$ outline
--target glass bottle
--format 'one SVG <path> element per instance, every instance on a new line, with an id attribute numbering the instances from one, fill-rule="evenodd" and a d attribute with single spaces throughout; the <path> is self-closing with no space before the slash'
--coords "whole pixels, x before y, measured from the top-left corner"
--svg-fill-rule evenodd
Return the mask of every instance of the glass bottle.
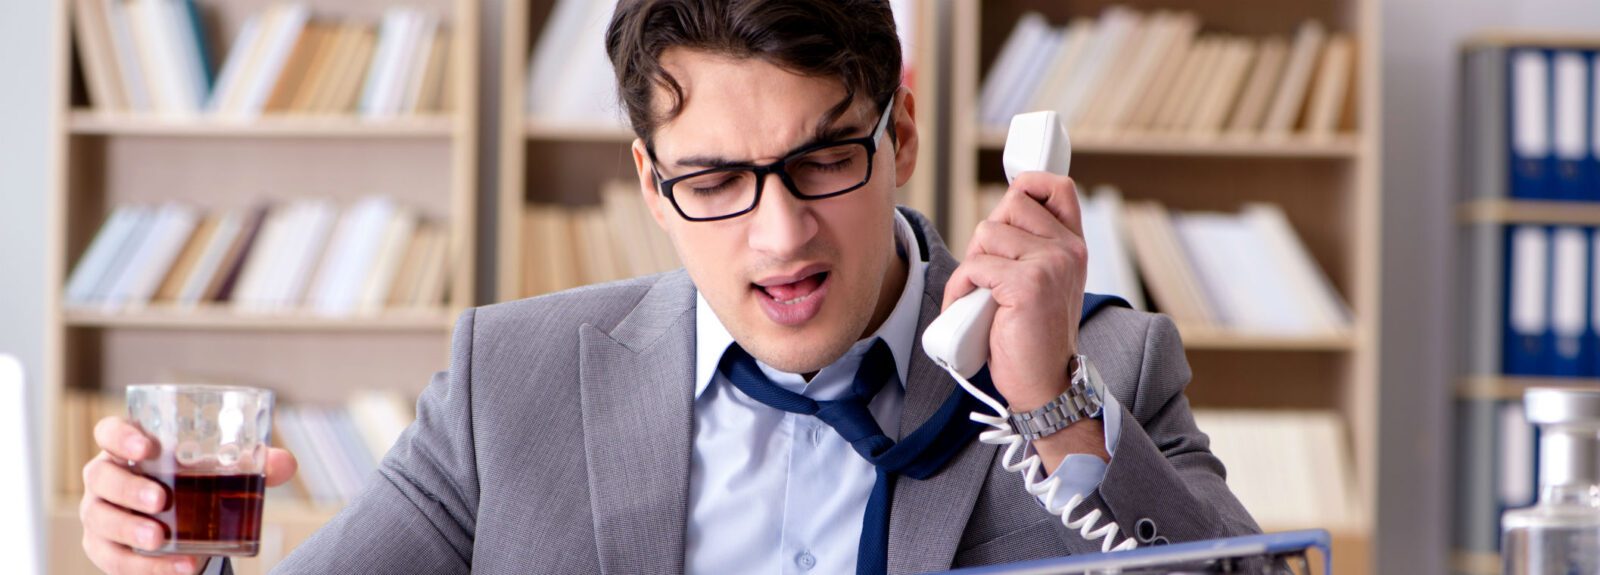
<path id="1" fill-rule="evenodd" d="M 1503 573 L 1518 575 L 1600 574 L 1600 389 L 1533 388 L 1525 393 L 1524 406 L 1529 423 L 1540 427 L 1540 496 L 1535 506 L 1506 511 L 1502 517 Z"/>

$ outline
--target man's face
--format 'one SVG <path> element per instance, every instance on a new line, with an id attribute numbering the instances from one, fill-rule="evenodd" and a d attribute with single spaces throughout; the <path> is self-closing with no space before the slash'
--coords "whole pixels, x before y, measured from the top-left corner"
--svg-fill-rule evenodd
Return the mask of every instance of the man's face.
<path id="1" fill-rule="evenodd" d="M 871 179 L 861 188 L 839 196 L 816 200 L 799 200 L 773 175 L 767 175 L 756 210 L 730 219 L 700 222 L 684 220 L 656 190 L 652 166 L 666 179 L 711 167 L 715 160 L 759 165 L 777 161 L 793 150 L 818 141 L 820 124 L 846 93 L 838 79 L 799 76 L 764 61 L 675 48 L 662 52 L 660 63 L 680 84 L 684 93 L 683 110 L 654 133 L 655 164 L 641 142 L 636 141 L 633 150 L 642 192 L 657 222 L 666 230 L 697 288 L 735 340 L 751 354 L 774 368 L 793 373 L 814 372 L 836 360 L 891 308 L 899 290 L 886 285 L 897 269 L 893 230 L 894 189 L 909 178 L 915 162 L 916 141 L 910 93 L 901 89 L 888 130 L 897 130 L 898 148 L 885 133 L 873 158 Z M 825 129 L 849 128 L 828 140 L 868 136 L 881 115 L 881 105 L 859 97 L 850 110 Z M 661 110 L 670 96 L 662 89 L 653 99 Z"/>

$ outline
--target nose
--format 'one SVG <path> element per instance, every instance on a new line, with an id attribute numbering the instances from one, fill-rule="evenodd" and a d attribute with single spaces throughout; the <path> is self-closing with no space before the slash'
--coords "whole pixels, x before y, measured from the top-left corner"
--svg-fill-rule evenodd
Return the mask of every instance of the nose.
<path id="1" fill-rule="evenodd" d="M 817 234 L 817 221 L 809 204 L 793 195 L 777 174 L 768 174 L 763 184 L 761 201 L 752 215 L 748 235 L 749 248 L 779 258 L 783 258 L 795 255 Z"/>

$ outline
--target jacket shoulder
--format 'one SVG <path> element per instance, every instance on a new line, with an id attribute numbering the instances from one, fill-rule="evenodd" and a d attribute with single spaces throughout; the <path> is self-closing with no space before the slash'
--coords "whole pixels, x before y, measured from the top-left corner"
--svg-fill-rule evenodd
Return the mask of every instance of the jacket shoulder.
<path id="1" fill-rule="evenodd" d="M 537 334 L 540 340 L 545 340 L 555 333 L 575 333 L 578 328 L 586 324 L 608 333 L 622 322 L 669 273 L 585 286 L 553 293 L 477 307 L 474 311 L 474 336 L 480 341 Z"/>

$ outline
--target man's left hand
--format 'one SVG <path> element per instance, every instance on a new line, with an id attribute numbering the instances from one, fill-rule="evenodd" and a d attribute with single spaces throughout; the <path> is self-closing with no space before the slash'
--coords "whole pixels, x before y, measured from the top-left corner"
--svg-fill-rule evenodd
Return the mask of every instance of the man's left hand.
<path id="1" fill-rule="evenodd" d="M 990 288 L 998 308 L 990 332 L 990 377 L 1014 413 L 1038 408 L 1063 393 L 1070 383 L 1069 360 L 1076 351 L 1078 324 L 1081 314 L 1088 256 L 1074 182 L 1068 177 L 1042 172 L 1026 172 L 1016 178 L 997 207 L 975 230 L 961 265 L 953 273 L 944 292 L 943 309 L 977 287 Z M 1090 453 L 1109 460 L 1104 448 L 1103 431 L 1098 420 L 1087 420 L 1034 443 L 1051 470 L 1069 453 Z"/>

